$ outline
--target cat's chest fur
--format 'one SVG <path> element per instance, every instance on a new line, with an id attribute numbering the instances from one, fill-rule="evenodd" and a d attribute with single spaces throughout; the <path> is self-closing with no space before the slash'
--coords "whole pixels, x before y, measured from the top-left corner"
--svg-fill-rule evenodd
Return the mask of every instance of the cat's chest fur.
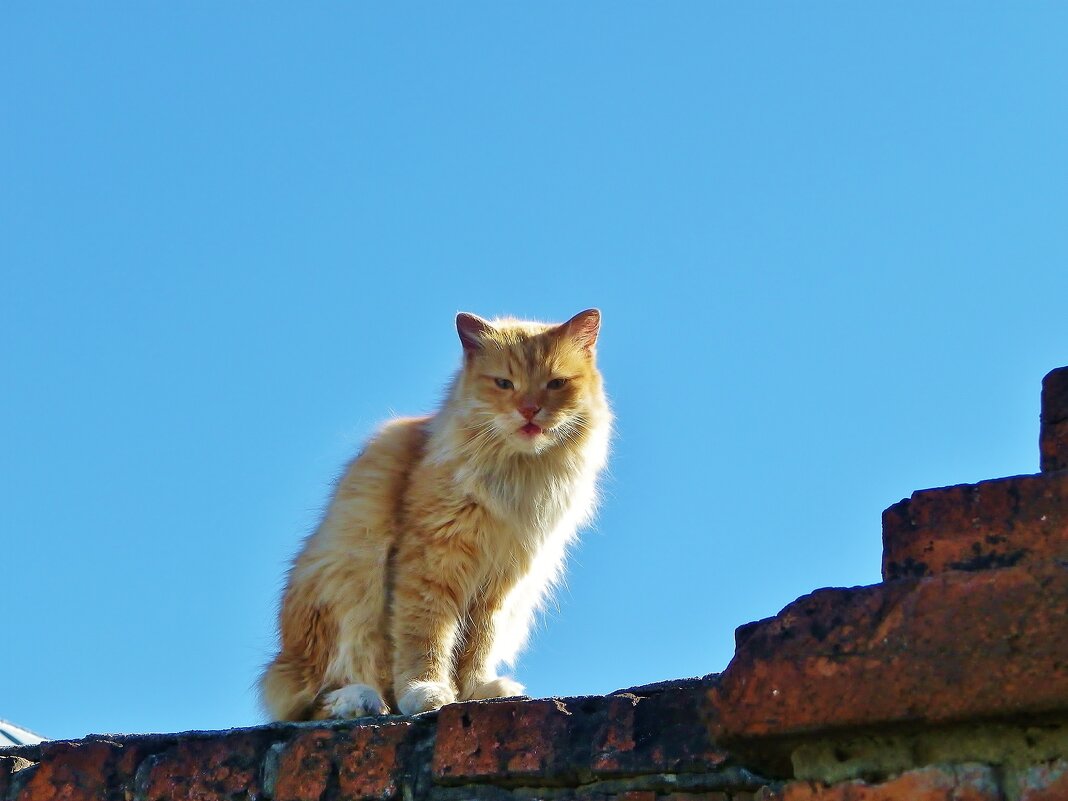
<path id="1" fill-rule="evenodd" d="M 583 450 L 551 449 L 547 452 L 532 455 L 498 452 L 471 454 L 462 445 L 463 440 L 448 422 L 440 428 L 429 426 L 427 445 L 422 458 L 422 467 L 433 476 L 439 501 L 458 510 L 474 508 L 471 534 L 496 540 L 501 546 L 513 541 L 527 552 L 535 551 L 548 539 L 570 538 L 579 524 L 588 517 L 594 505 L 596 477 L 607 449 L 607 441 L 600 435 Z M 415 484 L 424 480 L 416 475 Z"/>
<path id="2" fill-rule="evenodd" d="M 476 504 L 484 511 L 483 525 L 520 539 L 528 546 L 535 545 L 568 520 L 570 510 L 582 496 L 582 472 L 575 463 L 565 465 L 553 462 L 538 464 L 535 457 L 501 464 L 492 469 L 481 466 L 461 465 L 453 470 L 452 480 L 458 495 Z"/>

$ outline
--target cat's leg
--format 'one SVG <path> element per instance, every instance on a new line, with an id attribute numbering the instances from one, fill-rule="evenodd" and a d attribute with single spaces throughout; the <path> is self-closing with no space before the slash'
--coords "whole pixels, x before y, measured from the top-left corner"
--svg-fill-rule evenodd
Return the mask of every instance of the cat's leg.
<path id="1" fill-rule="evenodd" d="M 548 542 L 529 563 L 517 562 L 511 564 L 511 570 L 500 574 L 494 583 L 479 596 L 485 601 L 482 610 L 472 610 L 464 652 L 457 664 L 457 677 L 462 699 L 471 700 L 522 695 L 525 688 L 513 679 L 496 675 L 495 668 L 501 664 L 512 665 L 525 645 L 536 613 L 543 604 L 561 568 L 566 538 L 561 537 Z"/>
<path id="2" fill-rule="evenodd" d="M 378 689 L 367 684 L 354 683 L 323 694 L 321 700 L 321 707 L 326 717 L 339 718 L 353 718 L 371 715 L 383 715 L 388 714 L 389 708 Z"/>
<path id="3" fill-rule="evenodd" d="M 394 654 L 394 691 L 397 697 L 399 712 L 408 715 L 433 710 L 456 700 L 456 691 L 451 679 L 451 656 L 455 646 L 459 625 L 459 615 L 455 604 L 441 600 L 409 596 L 406 600 L 396 599 L 394 606 L 393 624 Z M 404 592 L 398 587 L 398 596 Z"/>
<path id="4" fill-rule="evenodd" d="M 332 680 L 319 695 L 318 704 L 320 718 L 351 718 L 389 714 L 390 710 L 382 689 L 383 684 L 375 667 L 374 659 L 367 656 L 367 651 L 344 654 L 340 654 L 336 662 L 345 662 L 348 668 L 340 672 L 345 678 Z M 338 675 L 339 671 L 334 670 L 334 674 Z"/>
<path id="5" fill-rule="evenodd" d="M 281 655 L 265 671 L 260 683 L 261 700 L 272 720 L 301 720 L 335 718 L 348 718 L 387 714 L 390 710 L 380 691 L 375 687 L 358 679 L 339 688 L 328 691 L 319 690 L 312 682 L 313 671 L 305 664 L 288 660 Z M 332 686 L 337 687 L 336 681 Z"/>
<path id="6" fill-rule="evenodd" d="M 399 546 L 396 554 L 390 625 L 393 644 L 393 687 L 401 714 L 413 714 L 433 710 L 456 700 L 457 694 L 453 679 L 453 663 L 462 617 L 478 584 L 476 561 L 472 549 L 459 541 L 462 535 L 454 534 L 462 525 L 458 522 L 452 530 L 453 534 L 440 533 L 422 538 L 413 537 Z M 468 523 L 463 530 L 475 530 Z"/>
<path id="7" fill-rule="evenodd" d="M 330 660 L 326 666 L 319 701 L 320 715 L 325 718 L 348 718 L 387 714 L 390 710 L 386 697 L 391 677 L 389 667 L 389 640 L 386 630 L 386 572 L 380 566 L 386 562 L 385 548 L 378 558 L 367 558 L 372 552 L 366 548 L 362 558 L 349 557 L 344 570 L 338 568 L 331 594 L 335 599 L 335 608 L 339 610 L 335 638 L 332 644 Z M 359 575 L 349 574 L 358 569 Z"/>
<path id="8" fill-rule="evenodd" d="M 305 665 L 278 657 L 265 671 L 259 683 L 262 703 L 272 720 L 301 720 L 356 717 L 388 714 L 389 708 L 381 693 L 376 687 L 358 680 L 327 692 L 320 690 L 311 681 L 311 670 Z"/>
<path id="9" fill-rule="evenodd" d="M 503 609 L 505 595 L 499 584 L 484 589 L 482 594 L 476 598 L 465 620 L 463 631 L 463 646 L 455 666 L 457 686 L 460 700 L 483 700 L 493 698 L 522 696 L 525 691 L 523 685 L 511 678 L 497 675 L 495 668 L 497 664 L 496 646 L 510 618 Z"/>

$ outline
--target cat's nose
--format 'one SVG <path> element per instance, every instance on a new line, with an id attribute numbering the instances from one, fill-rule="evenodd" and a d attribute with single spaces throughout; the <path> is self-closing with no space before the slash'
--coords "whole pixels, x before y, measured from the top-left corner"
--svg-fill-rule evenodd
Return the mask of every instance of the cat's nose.
<path id="1" fill-rule="evenodd" d="M 533 419 L 540 410 L 540 406 L 532 402 L 527 402 L 517 406 L 518 410 L 523 417 L 529 421 Z"/>

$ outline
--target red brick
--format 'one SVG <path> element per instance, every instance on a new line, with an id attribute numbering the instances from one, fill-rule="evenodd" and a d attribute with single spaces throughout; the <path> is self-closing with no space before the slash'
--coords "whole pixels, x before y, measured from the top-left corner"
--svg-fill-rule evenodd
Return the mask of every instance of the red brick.
<path id="1" fill-rule="evenodd" d="M 821 590 L 797 600 L 773 618 L 740 629 L 737 654 L 709 693 L 712 736 L 730 746 L 749 739 L 902 722 L 933 724 L 987 717 L 1035 714 L 1068 710 L 1068 637 L 1064 637 L 1068 613 L 1068 566 L 1055 564 L 970 573 L 952 572 L 917 580 L 905 580 L 867 587 Z"/>
<path id="2" fill-rule="evenodd" d="M 1065 470 L 1068 466 L 1068 367 L 1052 370 L 1043 380 L 1040 443 L 1041 471 Z"/>
<path id="3" fill-rule="evenodd" d="M 565 798 L 574 798 L 574 801 L 752 801 L 753 797 L 751 793 L 730 794 L 720 791 L 691 792 L 693 793 L 680 792 L 660 794 L 652 790 L 632 790 L 619 793 L 606 792 L 595 787 L 587 789 L 580 789 L 574 796 L 566 795 Z"/>
<path id="4" fill-rule="evenodd" d="M 911 497 L 887 509 L 883 514 L 883 579 L 887 580 L 936 574 L 949 570 L 980 570 L 1068 558 L 1068 476 L 1067 472 L 1015 477 L 915 492 Z"/>
<path id="5" fill-rule="evenodd" d="M 319 801 L 325 793 L 334 764 L 335 734 L 332 730 L 310 730 L 300 734 L 285 745 L 279 756 L 277 778 L 274 791 L 275 801 Z"/>
<path id="6" fill-rule="evenodd" d="M 635 726 L 636 708 L 640 700 L 637 696 L 627 693 L 611 697 L 608 701 L 607 713 L 604 722 L 595 736 L 593 743 L 592 767 L 596 774 L 604 774 L 623 770 L 625 763 L 629 762 L 637 746 L 635 739 Z"/>
<path id="7" fill-rule="evenodd" d="M 347 799 L 388 799 L 397 796 L 403 765 L 401 751 L 412 726 L 408 721 L 371 726 L 360 726 L 346 730 L 316 729 L 302 732 L 285 745 L 279 756 L 277 777 L 274 793 L 275 801 L 317 801 L 323 799 L 334 775 L 341 795 Z"/>
<path id="8" fill-rule="evenodd" d="M 573 774 L 574 766 L 569 750 L 571 714 L 563 702 L 552 700 L 529 701 L 477 702 L 445 706 L 439 713 L 437 735 L 432 764 L 433 776 L 440 781 L 453 781 L 521 777 L 536 777 L 543 781 L 552 781 Z"/>
<path id="9" fill-rule="evenodd" d="M 1068 759 L 1060 759 L 1047 764 L 1034 767 L 1022 773 L 1019 778 L 1019 801 L 1065 801 L 1068 797 Z"/>
<path id="10" fill-rule="evenodd" d="M 353 729 L 338 750 L 339 768 L 339 790 L 342 798 L 358 801 L 365 799 L 391 799 L 397 796 L 403 767 L 402 749 L 411 731 L 411 723 L 400 722 L 373 726 L 364 726 Z"/>
<path id="11" fill-rule="evenodd" d="M 579 788 L 574 795 L 568 794 L 562 796 L 570 801 L 662 801 L 662 797 L 658 797 L 655 791 L 649 790 L 634 790 L 617 793 L 594 787 L 592 788 Z M 545 799 L 552 799 L 552 795 L 547 795 Z"/>
<path id="12" fill-rule="evenodd" d="M 121 799 L 132 784 L 139 757 L 138 748 L 104 740 L 87 740 L 77 742 L 59 741 L 42 744 L 41 760 L 33 770 L 33 774 L 18 794 L 17 801 L 101 801 L 105 799 Z"/>
<path id="13" fill-rule="evenodd" d="M 1040 466 L 1043 471 L 1056 471 L 1068 469 L 1068 421 L 1060 421 L 1055 423 L 1043 423 L 1041 427 L 1040 444 Z"/>
<path id="14" fill-rule="evenodd" d="M 810 782 L 795 782 L 787 785 L 779 792 L 766 795 L 768 800 L 783 801 L 1001 801 L 1002 795 L 992 771 L 987 765 L 965 765 L 953 767 L 932 766 L 907 772 L 886 782 L 871 784 L 861 781 L 849 781 L 828 786 Z"/>
<path id="15" fill-rule="evenodd" d="M 594 735 L 591 759 L 591 767 L 595 775 L 601 776 L 712 771 L 730 756 L 713 743 L 702 715 L 704 690 L 700 687 L 658 692 L 644 698 L 627 693 L 610 697 L 603 722 Z"/>
<path id="16" fill-rule="evenodd" d="M 258 797 L 262 795 L 261 763 L 269 742 L 267 729 L 209 737 L 194 737 L 183 740 L 161 754 L 152 757 L 145 780 L 144 801 L 230 801 L 235 797 Z"/>
<path id="17" fill-rule="evenodd" d="M 10 785 L 10 777 L 15 767 L 15 758 L 0 756 L 0 799 L 6 799 Z"/>

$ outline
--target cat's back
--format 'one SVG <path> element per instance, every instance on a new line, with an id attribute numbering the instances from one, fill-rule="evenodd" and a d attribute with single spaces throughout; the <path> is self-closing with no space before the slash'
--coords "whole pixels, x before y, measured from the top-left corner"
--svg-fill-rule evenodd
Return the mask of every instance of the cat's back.
<path id="1" fill-rule="evenodd" d="M 326 517 L 316 537 L 337 544 L 355 545 L 359 541 L 389 537 L 396 513 L 406 492 L 412 471 L 424 453 L 428 436 L 429 417 L 396 418 L 385 424 L 367 443 L 358 456 L 352 460 L 339 480 Z"/>
<path id="2" fill-rule="evenodd" d="M 386 423 L 368 442 L 356 458 L 351 461 L 338 484 L 336 495 L 338 499 L 358 497 L 368 494 L 381 494 L 403 480 L 422 456 L 427 441 L 429 417 L 396 418 Z"/>

